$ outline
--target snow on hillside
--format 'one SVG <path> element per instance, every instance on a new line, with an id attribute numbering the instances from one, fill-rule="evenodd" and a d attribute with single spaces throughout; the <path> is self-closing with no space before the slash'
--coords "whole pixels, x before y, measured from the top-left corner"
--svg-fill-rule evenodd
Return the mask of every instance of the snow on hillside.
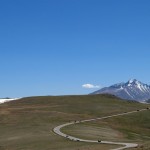
<path id="1" fill-rule="evenodd" d="M 11 101 L 21 99 L 19 98 L 14 98 L 10 99 L 0 99 L 0 104 Z"/>

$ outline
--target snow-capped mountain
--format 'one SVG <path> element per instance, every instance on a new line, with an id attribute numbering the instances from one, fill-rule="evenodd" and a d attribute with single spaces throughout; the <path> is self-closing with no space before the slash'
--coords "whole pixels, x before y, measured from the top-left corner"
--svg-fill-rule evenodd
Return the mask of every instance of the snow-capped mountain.
<path id="1" fill-rule="evenodd" d="M 149 99 L 150 99 L 150 85 L 145 84 L 135 79 L 132 79 L 128 81 L 129 82 L 123 83 L 115 84 L 109 87 L 106 87 L 92 93 L 90 94 L 102 94 L 106 93 L 108 94 L 112 94 L 123 99 L 131 100 L 135 100 L 141 102 L 143 102 Z"/>

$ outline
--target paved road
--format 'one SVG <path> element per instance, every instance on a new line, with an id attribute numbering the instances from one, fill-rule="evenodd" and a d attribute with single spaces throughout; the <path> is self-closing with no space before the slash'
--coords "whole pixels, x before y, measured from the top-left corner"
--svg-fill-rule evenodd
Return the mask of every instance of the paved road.
<path id="1" fill-rule="evenodd" d="M 74 141 L 89 142 L 94 143 L 109 144 L 120 145 L 120 146 L 122 145 L 123 147 L 112 149 L 115 150 L 121 150 L 129 148 L 134 148 L 138 146 L 138 144 L 134 143 L 125 143 L 119 142 L 103 141 L 87 140 L 74 137 L 66 134 L 60 131 L 62 128 L 70 125 L 82 123 L 87 122 L 98 120 L 106 119 L 114 117 L 121 116 L 125 115 L 139 112 L 149 110 L 149 108 L 145 108 L 147 109 L 143 109 L 129 112 L 125 112 L 120 114 L 114 115 L 103 117 L 93 119 L 89 119 L 80 121 L 76 121 L 68 123 L 61 125 L 58 126 L 53 129 L 53 131 L 57 134 L 61 136 L 69 139 L 70 140 Z"/>

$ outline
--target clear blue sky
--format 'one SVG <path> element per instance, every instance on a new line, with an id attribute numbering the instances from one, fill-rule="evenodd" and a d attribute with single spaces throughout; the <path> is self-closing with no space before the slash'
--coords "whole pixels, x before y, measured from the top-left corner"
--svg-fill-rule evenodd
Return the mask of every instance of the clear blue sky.
<path id="1" fill-rule="evenodd" d="M 82 88 L 82 85 L 88 83 L 95 85 L 99 85 L 102 87 L 127 80 L 131 78 L 135 78 L 143 82 L 150 84 L 150 0 L 1 0 L 0 3 L 0 83 L 0 97 L 17 97 L 37 95 L 54 95 L 77 94 L 86 94 L 98 89 L 86 89 Z"/>

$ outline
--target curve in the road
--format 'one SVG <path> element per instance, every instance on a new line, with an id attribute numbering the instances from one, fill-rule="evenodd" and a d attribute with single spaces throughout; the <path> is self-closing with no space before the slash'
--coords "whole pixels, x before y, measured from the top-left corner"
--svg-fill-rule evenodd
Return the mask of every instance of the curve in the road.
<path id="1" fill-rule="evenodd" d="M 121 150 L 129 148 L 134 148 L 138 146 L 138 144 L 134 143 L 129 143 L 115 142 L 107 141 L 103 141 L 97 140 L 99 141 L 91 140 L 87 140 L 74 137 L 66 134 L 60 131 L 62 128 L 70 125 L 82 123 L 87 122 L 98 120 L 106 119 L 114 117 L 121 116 L 129 114 L 136 113 L 140 111 L 140 112 L 143 111 L 150 109 L 148 108 L 144 109 L 128 112 L 125 112 L 120 114 L 114 115 L 103 117 L 93 119 L 89 119 L 80 121 L 76 121 L 60 125 L 54 128 L 53 131 L 57 134 L 61 136 L 70 139 L 68 140 L 76 141 L 87 142 L 96 143 L 107 144 L 122 145 L 123 147 L 112 149 L 115 150 Z"/>

